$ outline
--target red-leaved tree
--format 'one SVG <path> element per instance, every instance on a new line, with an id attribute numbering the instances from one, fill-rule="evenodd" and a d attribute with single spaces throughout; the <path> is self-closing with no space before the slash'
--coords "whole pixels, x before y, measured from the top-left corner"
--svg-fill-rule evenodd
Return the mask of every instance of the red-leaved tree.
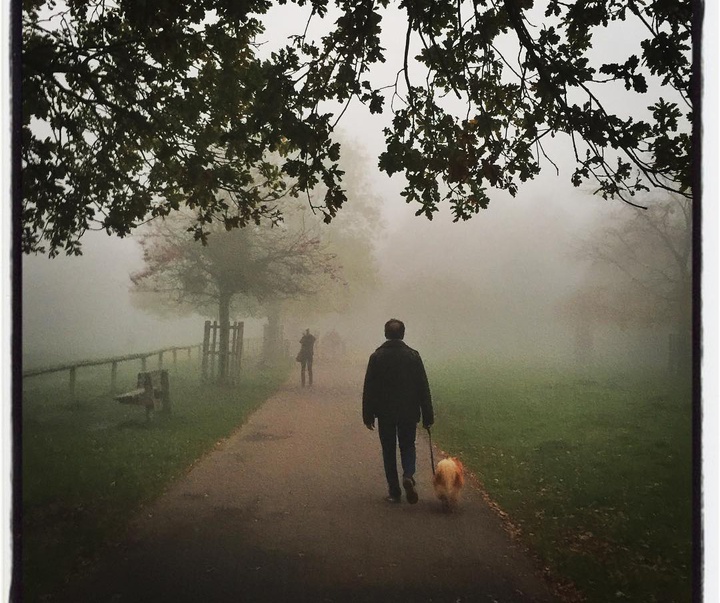
<path id="1" fill-rule="evenodd" d="M 145 268 L 131 275 L 132 289 L 138 303 L 155 312 L 194 312 L 207 316 L 217 316 L 220 326 L 219 382 L 225 382 L 227 378 L 230 315 L 233 310 L 252 315 L 267 314 L 278 300 L 312 296 L 330 281 L 340 280 L 339 268 L 333 254 L 328 252 L 316 229 L 310 229 L 301 224 L 272 226 L 263 224 L 228 231 L 220 224 L 213 227 L 205 246 L 196 241 L 188 228 L 194 217 L 177 212 L 161 221 L 153 222 L 139 239 L 144 251 Z"/>

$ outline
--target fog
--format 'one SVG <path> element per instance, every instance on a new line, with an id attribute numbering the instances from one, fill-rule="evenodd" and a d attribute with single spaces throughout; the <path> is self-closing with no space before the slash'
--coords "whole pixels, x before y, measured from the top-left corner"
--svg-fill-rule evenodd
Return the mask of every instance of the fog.
<path id="1" fill-rule="evenodd" d="M 141 251 L 137 243 L 131 239 L 124 240 L 101 233 L 90 233 L 83 239 L 84 255 L 77 257 L 58 256 L 52 259 L 42 256 L 24 256 L 22 262 L 22 332 L 24 369 L 67 361 L 120 355 L 200 342 L 202 338 L 202 319 L 195 317 L 161 320 L 133 308 L 129 295 L 130 273 L 142 267 Z"/>
<path id="2" fill-rule="evenodd" d="M 367 354 L 383 341 L 382 326 L 390 316 L 406 321 L 406 341 L 425 355 L 448 356 L 472 353 L 488 360 L 498 359 L 564 362 L 574 361 L 573 332 L 559 305 L 578 288 L 588 266 L 576 258 L 576 244 L 596 226 L 608 208 L 622 202 L 605 201 L 569 184 L 572 162 L 570 141 L 557 137 L 549 151 L 561 174 L 547 161 L 540 177 L 521 187 L 516 199 L 502 192 L 493 193 L 489 207 L 467 222 L 453 223 L 446 207 L 431 221 L 414 215 L 416 208 L 407 206 L 400 195 L 404 181 L 397 175 L 390 179 L 375 168 L 383 145 L 382 127 L 390 123 L 389 115 L 371 116 L 362 107 L 352 106 L 340 123 L 345 136 L 359 146 L 369 160 L 364 168 L 380 205 L 383 224 L 374 246 L 381 285 L 353 304 L 348 314 L 286 319 L 285 334 L 293 346 L 303 328 L 309 328 L 321 337 L 335 328 L 354 352 Z M 204 316 L 158 317 L 139 311 L 131 305 L 129 275 L 143 267 L 141 253 L 137 240 L 112 238 L 102 233 L 88 233 L 83 238 L 84 256 L 49 259 L 38 255 L 22 258 L 22 357 L 25 368 L 67 360 L 117 355 L 201 342 Z M 623 363 L 641 351 L 654 348 L 666 336 L 661 332 L 622 332 L 608 327 L 599 334 L 599 353 Z M 261 337 L 264 321 L 235 315 L 246 322 L 246 337 Z M 401 42 L 388 26 L 383 40 L 389 54 L 402 52 Z M 277 20 L 273 27 L 276 34 L 300 22 L 292 19 Z M 390 59 L 379 75 L 392 82 L 396 63 Z M 628 107 L 625 94 L 616 100 Z"/>
<path id="3" fill-rule="evenodd" d="M 517 198 L 497 193 L 489 207 L 467 222 L 453 223 L 446 208 L 432 221 L 414 215 L 415 208 L 405 204 L 399 194 L 403 181 L 373 172 L 372 162 L 366 167 L 381 202 L 382 228 L 374 246 L 380 285 L 352 306 L 349 313 L 286 319 L 285 334 L 293 348 L 302 328 L 309 328 L 321 338 L 333 328 L 342 336 L 350 349 L 362 357 L 383 341 L 383 323 L 392 316 L 406 321 L 406 342 L 430 358 L 463 354 L 486 359 L 569 362 L 573 359 L 573 332 L 558 310 L 560 302 L 577 288 L 586 266 L 575 258 L 575 247 L 611 203 L 572 187 L 563 177 L 548 172 L 521 190 Z M 204 317 L 198 315 L 157 317 L 138 310 L 131 304 L 129 275 L 143 267 L 140 247 L 134 238 L 121 239 L 91 232 L 84 239 L 84 256 L 53 258 L 29 256 L 23 258 L 22 302 L 23 368 L 79 359 L 111 356 L 201 342 Z M 264 320 L 234 315 L 236 320 L 245 320 L 247 337 L 261 337 Z M 623 338 L 622 346 L 612 342 L 613 358 L 628 357 L 627 334 L 614 334 Z"/>
<path id="4" fill-rule="evenodd" d="M 432 221 L 414 215 L 415 208 L 406 206 L 398 195 L 384 197 L 384 232 L 377 249 L 382 286 L 353 314 L 328 316 L 309 326 L 321 334 L 335 328 L 355 350 L 371 351 L 383 341 L 383 323 L 392 316 L 406 322 L 406 342 L 429 358 L 472 356 L 489 362 L 506 361 L 576 365 L 573 323 L 564 317 L 560 305 L 580 287 L 588 265 L 576 257 L 578 247 L 616 202 L 608 202 L 573 187 L 552 173 L 527 186 L 516 199 L 498 193 L 488 208 L 469 221 L 453 223 L 448 211 L 443 211 Z M 639 349 L 645 354 L 665 338 L 661 332 L 624 332 L 612 327 L 594 328 L 598 363 L 627 363 Z"/>

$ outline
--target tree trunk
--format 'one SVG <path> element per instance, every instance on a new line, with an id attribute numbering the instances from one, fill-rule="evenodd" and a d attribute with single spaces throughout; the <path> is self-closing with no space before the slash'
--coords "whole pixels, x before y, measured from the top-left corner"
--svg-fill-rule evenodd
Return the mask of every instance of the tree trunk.
<path id="1" fill-rule="evenodd" d="M 231 295 L 221 293 L 219 301 L 219 330 L 218 371 L 217 380 L 219 384 L 226 384 L 228 381 L 229 355 L 229 338 L 230 322 L 229 318 L 230 310 Z"/>

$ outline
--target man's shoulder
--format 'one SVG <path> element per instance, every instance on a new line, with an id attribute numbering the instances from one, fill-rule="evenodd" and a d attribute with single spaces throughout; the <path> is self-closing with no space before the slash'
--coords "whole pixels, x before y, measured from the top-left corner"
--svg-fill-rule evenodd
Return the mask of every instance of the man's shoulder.
<path id="1" fill-rule="evenodd" d="M 374 357 L 382 356 L 386 354 L 405 354 L 420 357 L 419 352 L 409 346 L 403 340 L 388 340 L 378 347 L 371 356 L 376 356 Z"/>

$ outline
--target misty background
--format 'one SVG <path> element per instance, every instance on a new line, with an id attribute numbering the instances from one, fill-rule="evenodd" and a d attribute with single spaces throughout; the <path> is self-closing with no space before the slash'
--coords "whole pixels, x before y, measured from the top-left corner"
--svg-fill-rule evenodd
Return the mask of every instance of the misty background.
<path id="1" fill-rule="evenodd" d="M 501 191 L 491 191 L 491 205 L 467 222 L 453 223 L 448 208 L 443 208 L 432 221 L 414 214 L 417 208 L 405 204 L 400 194 L 405 182 L 400 174 L 390 178 L 377 169 L 377 157 L 384 147 L 382 128 L 391 124 L 391 114 L 371 115 L 357 104 L 350 107 L 340 124 L 341 136 L 360 151 L 354 167 L 362 172 L 369 190 L 363 192 L 380 214 L 371 243 L 377 285 L 363 292 L 343 313 L 283 318 L 284 335 L 293 351 L 305 327 L 321 338 L 335 328 L 352 352 L 365 356 L 383 341 L 383 323 L 392 316 L 406 321 L 406 342 L 428 357 L 468 354 L 490 360 L 578 363 L 589 361 L 577 354 L 578 316 L 568 316 L 566 301 L 587 285 L 590 262 L 577 250 L 603 228 L 611 214 L 624 211 L 631 219 L 631 208 L 620 201 L 608 201 L 569 184 L 574 159 L 569 138 L 557 137 L 547 148 L 557 168 L 547 160 L 539 177 L 521 187 L 516 199 Z M 140 309 L 132 301 L 130 275 L 143 269 L 142 250 L 135 236 L 121 239 L 90 231 L 83 237 L 83 257 L 22 257 L 22 361 L 25 369 L 72 360 L 119 355 L 202 342 L 204 315 L 159 316 Z M 628 362 L 661 365 L 667 359 L 667 336 L 674 326 L 630 327 L 595 321 L 592 327 L 593 362 L 621 365 Z M 268 20 L 268 53 L 302 22 L 298 7 L 276 7 Z M 393 54 L 402 56 L 403 41 L 396 35 L 392 20 L 404 18 L 400 12 L 389 8 L 383 24 L 383 41 L 389 59 L 376 76 L 390 83 L 395 79 Z M 265 318 L 235 315 L 230 320 L 244 320 L 246 338 L 261 338 Z M 616 101 L 628 112 L 645 112 L 643 104 L 631 105 L 621 88 Z M 609 32 L 603 51 L 633 39 L 628 34 L 613 38 Z M 331 230 L 337 227 L 334 222 L 321 228 Z M 290 203 L 303 205 L 302 197 Z"/>
<path id="2" fill-rule="evenodd" d="M 392 316 L 406 321 L 406 341 L 425 355 L 473 354 L 489 359 L 573 361 L 573 329 L 559 306 L 581 285 L 588 264 L 577 257 L 577 247 L 610 210 L 621 203 L 602 200 L 569 185 L 562 176 L 544 175 L 521 190 L 516 199 L 499 193 L 488 208 L 468 222 L 453 223 L 448 212 L 442 212 L 432 221 L 414 215 L 414 208 L 406 205 L 399 195 L 401 183 L 376 172 L 370 161 L 365 167 L 380 206 L 380 227 L 374 246 L 379 284 L 348 312 L 285 321 L 285 335 L 293 349 L 304 327 L 321 337 L 334 328 L 354 353 L 368 354 L 383 341 L 383 323 Z M 205 316 L 159 317 L 134 307 L 130 293 L 130 274 L 143 268 L 142 251 L 135 237 L 120 239 L 100 233 L 88 233 L 84 241 L 84 256 L 48 258 L 41 256 L 23 257 L 22 306 L 23 364 L 25 369 L 71 360 L 120 355 L 172 346 L 201 343 Z M 626 333 L 608 326 L 596 346 L 606 361 L 628 362 L 639 348 L 649 353 L 666 335 L 660 331 Z M 232 320 L 245 320 L 247 338 L 261 338 L 265 319 L 233 315 Z"/>

